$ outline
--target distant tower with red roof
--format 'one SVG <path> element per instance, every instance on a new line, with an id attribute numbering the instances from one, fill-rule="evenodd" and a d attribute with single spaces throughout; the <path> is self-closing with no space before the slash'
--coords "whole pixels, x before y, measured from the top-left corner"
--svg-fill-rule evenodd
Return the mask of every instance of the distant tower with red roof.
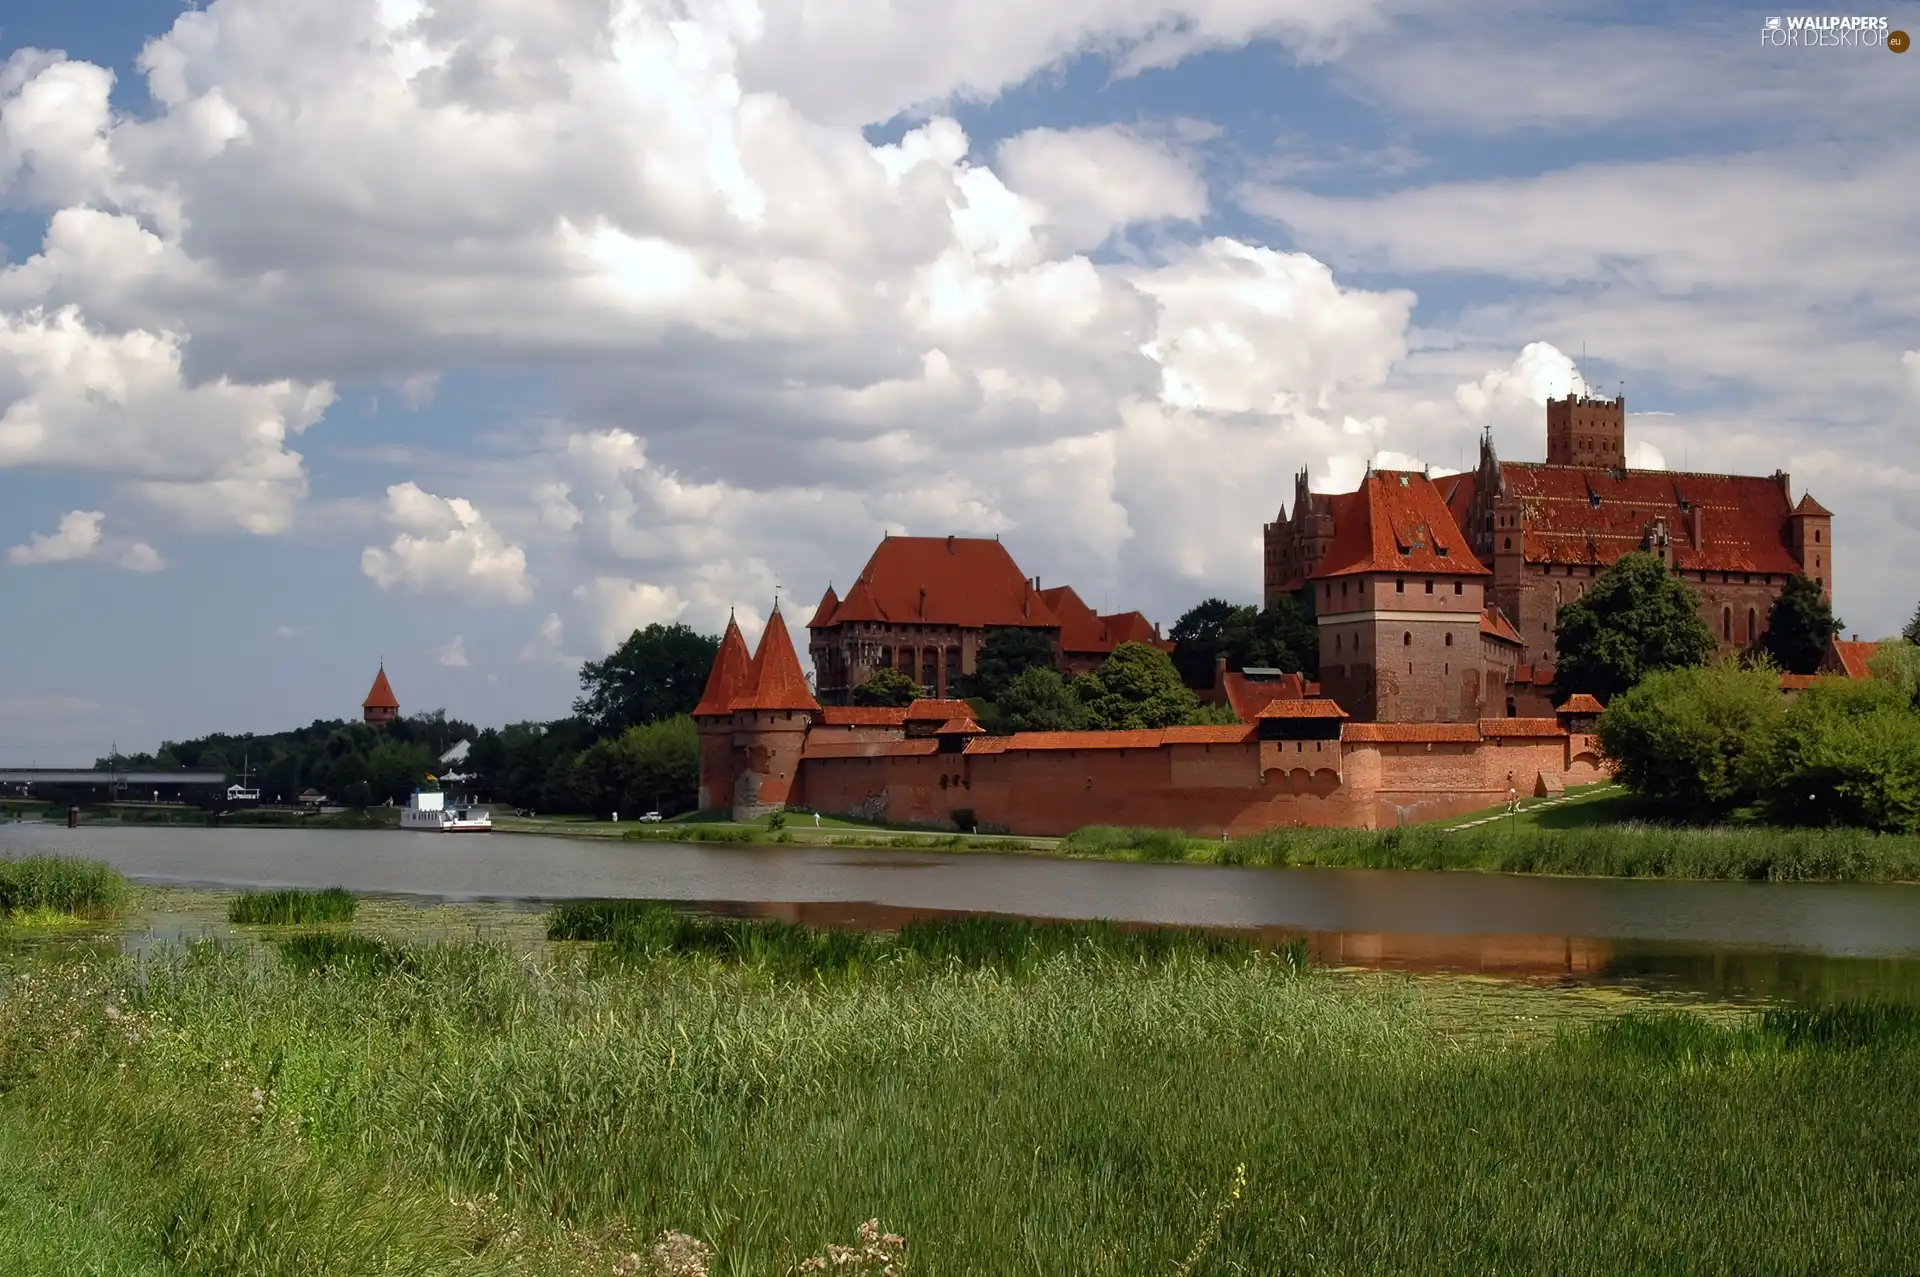
<path id="1" fill-rule="evenodd" d="M 701 699 L 692 714 L 700 734 L 700 804 L 702 809 L 727 808 L 735 819 L 754 819 L 799 801 L 799 769 L 808 734 L 821 709 L 808 686 L 777 602 L 756 650 L 749 659 L 737 625 L 731 617 Z"/>
<path id="2" fill-rule="evenodd" d="M 383 661 L 370 690 L 363 703 L 363 719 L 368 726 L 381 727 L 392 721 L 398 714 L 399 704 L 385 674 Z"/>

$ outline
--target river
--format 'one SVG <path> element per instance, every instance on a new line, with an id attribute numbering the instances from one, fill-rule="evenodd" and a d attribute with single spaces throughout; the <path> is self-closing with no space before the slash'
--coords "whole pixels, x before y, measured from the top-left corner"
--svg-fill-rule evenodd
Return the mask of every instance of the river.
<path id="1" fill-rule="evenodd" d="M 913 851 L 614 842 L 525 835 L 425 836 L 415 833 L 0 824 L 0 856 L 45 852 L 105 860 L 138 882 L 224 888 L 340 885 L 358 892 L 444 899 L 537 901 L 564 898 L 647 898 L 814 923 L 886 927 L 919 915 L 973 913 L 1231 928 L 1304 938 L 1320 963 L 1645 986 L 1736 999 L 1872 996 L 1920 1001 L 1920 886 L 1750 883 L 1558 878 L 1463 873 L 1158 865 Z"/>

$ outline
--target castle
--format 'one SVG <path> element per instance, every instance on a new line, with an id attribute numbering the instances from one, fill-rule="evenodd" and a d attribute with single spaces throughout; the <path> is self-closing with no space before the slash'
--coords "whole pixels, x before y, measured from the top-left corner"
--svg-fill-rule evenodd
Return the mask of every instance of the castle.
<path id="1" fill-rule="evenodd" d="M 1443 542 L 1459 538 L 1484 580 L 1487 603 L 1511 625 L 1519 644 L 1512 681 L 1525 689 L 1551 683 L 1558 607 L 1582 596 L 1595 576 L 1629 551 L 1654 552 L 1701 596 L 1702 614 L 1724 653 L 1751 648 L 1763 637 L 1769 607 L 1794 575 L 1810 576 L 1832 597 L 1831 514 L 1809 495 L 1794 503 L 1790 476 L 1782 471 L 1763 477 L 1627 469 L 1624 400 L 1569 396 L 1546 405 L 1546 463 L 1502 462 L 1485 436 L 1475 470 L 1429 481 L 1446 508 L 1446 519 L 1429 509 L 1418 514 Z M 1304 470 L 1296 477 L 1294 506 L 1265 527 L 1265 599 L 1316 590 L 1314 602 L 1325 613 L 1327 580 L 1341 571 L 1339 547 L 1349 540 L 1359 504 L 1353 494 L 1312 493 Z"/>
<path id="2" fill-rule="evenodd" d="M 700 804 L 746 820 L 793 806 L 893 821 L 990 826 L 1045 836 L 1092 824 L 1149 824 L 1212 837 L 1290 825 L 1377 827 L 1454 815 L 1604 777 L 1594 730 L 1602 706 L 1590 696 L 1550 699 L 1557 607 L 1582 595 L 1598 572 L 1632 550 L 1651 550 L 1700 593 L 1706 619 L 1726 651 L 1758 642 L 1769 605 L 1792 576 L 1805 573 L 1831 593 L 1831 515 L 1807 495 L 1796 502 L 1784 472 L 1766 478 L 1627 470 L 1624 401 L 1572 397 L 1547 404 L 1547 462 L 1502 463 L 1486 439 L 1475 471 L 1436 479 L 1409 471 L 1371 471 L 1354 493 L 1315 494 L 1298 474 L 1293 509 L 1265 527 L 1265 599 L 1293 594 L 1312 606 L 1320 641 L 1320 683 L 1220 671 L 1216 689 L 1241 722 L 1135 731 L 984 733 L 965 701 L 946 699 L 959 674 L 970 673 L 986 628 L 1007 625 L 1043 628 L 1056 636 L 1063 668 L 1091 664 L 1128 636 L 1160 635 L 1135 613 L 1098 617 L 1069 590 L 1042 591 L 995 541 L 888 537 L 843 601 L 829 589 L 809 627 L 822 698 L 808 686 L 778 607 L 752 655 L 731 619 L 698 708 Z M 827 705 L 884 665 L 913 674 L 932 695 L 900 710 Z M 1835 644 L 1835 658 L 1851 674 L 1861 646 Z"/>

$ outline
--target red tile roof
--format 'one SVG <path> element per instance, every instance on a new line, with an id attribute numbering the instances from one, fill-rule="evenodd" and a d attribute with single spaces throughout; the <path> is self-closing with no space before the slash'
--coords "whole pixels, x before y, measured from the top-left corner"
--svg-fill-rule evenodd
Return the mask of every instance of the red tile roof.
<path id="1" fill-rule="evenodd" d="M 1345 718 L 1349 716 L 1334 701 L 1323 699 L 1276 699 L 1270 702 L 1254 716 L 1258 719 L 1318 719 Z"/>
<path id="2" fill-rule="evenodd" d="M 821 709 L 819 723 L 823 726 L 849 726 L 902 727 L 906 721 L 907 707 L 848 707 L 826 706 Z"/>
<path id="3" fill-rule="evenodd" d="M 1276 679 L 1252 679 L 1237 671 L 1228 671 L 1221 682 L 1228 706 L 1242 722 L 1251 723 L 1267 705 L 1278 699 L 1301 699 L 1318 691 L 1317 686 L 1308 684 L 1299 673 L 1287 673 Z"/>
<path id="4" fill-rule="evenodd" d="M 1501 464 L 1503 487 L 1523 507 L 1525 560 L 1530 563 L 1608 565 L 1640 547 L 1648 524 L 1664 518 L 1677 570 L 1754 572 L 1791 575 L 1801 571 L 1784 540 L 1789 499 L 1781 481 L 1768 477 L 1602 469 L 1522 462 Z M 1694 512 L 1700 516 L 1701 545 L 1693 544 Z"/>
<path id="5" fill-rule="evenodd" d="M 1792 513 L 1798 515 L 1806 515 L 1822 517 L 1831 517 L 1831 512 L 1814 499 L 1808 494 L 1803 494 L 1801 499 L 1794 508 Z"/>
<path id="6" fill-rule="evenodd" d="M 1782 674 L 1779 679 L 1779 686 L 1782 691 L 1795 691 L 1804 690 L 1814 685 L 1821 676 L 1817 675 L 1806 675 Z"/>
<path id="7" fill-rule="evenodd" d="M 939 742 L 933 738 L 862 742 L 809 740 L 801 754 L 802 760 L 899 757 L 932 755 L 938 752 Z"/>
<path id="8" fill-rule="evenodd" d="M 972 628 L 1007 626 L 1055 627 L 1061 624 L 998 540 L 952 537 L 888 537 L 882 541 L 845 597 L 839 600 L 830 617 L 815 617 L 814 629 L 854 621 L 945 625 Z"/>
<path id="9" fill-rule="evenodd" d="M 830 583 L 807 625 L 809 630 L 825 628 L 831 623 L 831 619 L 839 604 L 839 599 Z"/>
<path id="10" fill-rule="evenodd" d="M 700 701 L 693 711 L 693 716 L 723 716 L 731 713 L 734 705 L 750 687 L 749 674 L 752 660 L 734 618 L 730 615 L 721 643 Z"/>
<path id="11" fill-rule="evenodd" d="M 1480 734 L 1485 739 L 1508 737 L 1554 737 L 1566 735 L 1566 730 L 1555 718 L 1503 718 L 1499 719 L 1480 719 L 1478 726 Z"/>
<path id="12" fill-rule="evenodd" d="M 1223 725 L 1199 725 L 1179 726 L 1162 729 L 1163 740 L 1166 745 L 1187 744 L 1229 744 L 1245 742 L 1253 737 L 1253 728 L 1246 724 L 1227 724 Z"/>
<path id="13" fill-rule="evenodd" d="M 1524 647 L 1524 642 L 1515 629 L 1500 610 L 1496 608 L 1490 608 L 1481 615 L 1480 632 L 1484 635 Z"/>
<path id="14" fill-rule="evenodd" d="M 820 707 L 808 687 L 781 613 L 776 608 L 769 620 L 751 664 L 748 685 L 734 704 L 734 709 L 775 710 L 806 710 L 819 711 Z"/>
<path id="15" fill-rule="evenodd" d="M 1312 575 L 1316 579 L 1362 572 L 1414 572 L 1474 576 L 1491 575 L 1475 557 L 1440 492 L 1425 475 L 1413 472 L 1377 471 L 1369 474 L 1358 492 L 1331 497 L 1335 537 L 1319 567 Z"/>
<path id="16" fill-rule="evenodd" d="M 925 698 L 915 700 L 906 708 L 903 721 L 932 721 L 944 722 L 954 718 L 971 718 L 972 707 L 964 699 L 937 699 Z"/>
<path id="17" fill-rule="evenodd" d="M 1172 641 L 1163 639 L 1143 614 L 1137 611 L 1100 615 L 1082 600 L 1071 586 L 1058 586 L 1039 591 L 1040 597 L 1060 622 L 1060 643 L 1062 652 L 1108 654 L 1121 643 L 1136 642 L 1172 651 Z"/>
<path id="18" fill-rule="evenodd" d="M 1596 698 L 1589 694 L 1582 693 L 1574 695 L 1556 709 L 1556 713 L 1587 714 L 1600 714 L 1604 708 Z"/>
<path id="19" fill-rule="evenodd" d="M 1482 738 L 1478 726 L 1471 723 L 1350 723 L 1342 727 L 1342 742 L 1391 743 L 1428 743 L 1477 742 Z"/>
<path id="20" fill-rule="evenodd" d="M 985 729 L 970 717 L 962 717 L 949 720 L 941 724 L 935 731 L 935 736 L 954 735 L 977 735 L 985 733 Z"/>
<path id="21" fill-rule="evenodd" d="M 1543 665 L 1519 665 L 1514 668 L 1509 681 L 1510 685 L 1550 686 L 1553 682 L 1555 667 Z"/>
<path id="22" fill-rule="evenodd" d="M 379 669 L 370 691 L 363 703 L 363 709 L 386 709 L 397 710 L 400 706 L 385 675 L 383 664 Z"/>
<path id="23" fill-rule="evenodd" d="M 1846 641 L 1837 639 L 1830 640 L 1830 654 L 1833 659 L 1823 664 L 1836 665 L 1849 679 L 1864 679 L 1871 676 L 1867 662 L 1876 654 L 1879 645 L 1874 642 Z"/>

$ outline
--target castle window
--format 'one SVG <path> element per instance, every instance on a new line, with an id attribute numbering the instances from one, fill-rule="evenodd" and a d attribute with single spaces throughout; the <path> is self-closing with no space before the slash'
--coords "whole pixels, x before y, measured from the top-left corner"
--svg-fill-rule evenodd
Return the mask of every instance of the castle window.
<path id="1" fill-rule="evenodd" d="M 1503 545 L 1503 549 L 1508 550 L 1512 550 L 1512 540 L 1510 536 L 1504 538 Z"/>
<path id="2" fill-rule="evenodd" d="M 1343 598 L 1348 595 L 1348 581 L 1342 579 L 1341 586 L 1341 593 Z"/>
<path id="3" fill-rule="evenodd" d="M 1821 540 L 1821 532 L 1816 529 L 1814 535 L 1814 539 L 1817 545 Z"/>
<path id="4" fill-rule="evenodd" d="M 1429 579 L 1425 581 L 1425 593 L 1431 595 L 1434 591 L 1434 585 L 1433 580 Z"/>
<path id="5" fill-rule="evenodd" d="M 1403 578 L 1399 579 L 1396 579 L 1396 593 L 1404 593 L 1405 586 L 1405 582 Z"/>
<path id="6" fill-rule="evenodd" d="M 1750 643 L 1758 639 L 1757 622 L 1757 614 L 1755 609 L 1750 607 L 1747 618 L 1747 638 Z"/>
<path id="7" fill-rule="evenodd" d="M 1453 634 L 1449 631 L 1445 636 L 1445 646 L 1449 647 L 1453 646 Z"/>
<path id="8" fill-rule="evenodd" d="M 1459 581 L 1454 581 L 1454 594 L 1457 596 L 1463 594 L 1463 583 Z"/>
<path id="9" fill-rule="evenodd" d="M 1732 641 L 1732 614 L 1730 606 L 1723 609 L 1723 640 Z"/>
<path id="10" fill-rule="evenodd" d="M 1403 646 L 1411 646 L 1412 637 L 1410 630 L 1403 635 Z"/>
<path id="11" fill-rule="evenodd" d="M 1511 718 L 1516 717 L 1517 711 L 1516 700 L 1512 697 L 1507 697 L 1505 706 L 1506 712 L 1506 717 Z"/>
<path id="12" fill-rule="evenodd" d="M 1343 651 L 1343 638 L 1340 634 L 1336 633 L 1336 644 L 1335 642 L 1336 653 Z"/>

